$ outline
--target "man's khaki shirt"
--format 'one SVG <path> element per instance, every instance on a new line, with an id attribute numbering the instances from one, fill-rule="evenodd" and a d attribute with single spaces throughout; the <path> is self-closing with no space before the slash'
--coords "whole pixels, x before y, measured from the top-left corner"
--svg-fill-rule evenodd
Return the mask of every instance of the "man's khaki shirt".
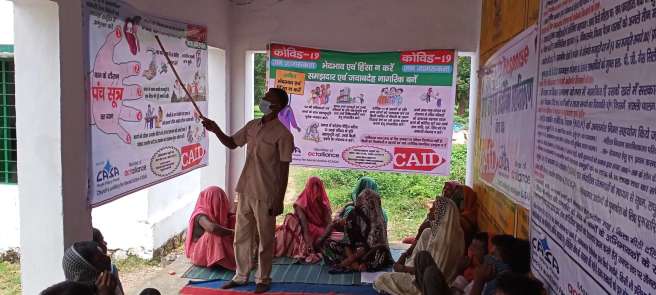
<path id="1" fill-rule="evenodd" d="M 231 137 L 238 146 L 243 146 L 247 144 L 247 152 L 246 161 L 236 188 L 236 193 L 261 200 L 274 201 L 274 198 L 279 198 L 281 194 L 280 189 L 281 183 L 287 179 L 281 179 L 281 162 L 291 162 L 294 149 L 294 139 L 292 134 L 277 118 L 265 123 L 260 119 L 256 119 L 251 121 Z"/>

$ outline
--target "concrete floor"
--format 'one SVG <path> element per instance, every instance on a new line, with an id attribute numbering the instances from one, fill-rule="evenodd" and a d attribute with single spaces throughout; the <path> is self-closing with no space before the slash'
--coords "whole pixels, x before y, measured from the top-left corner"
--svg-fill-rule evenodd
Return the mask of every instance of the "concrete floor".
<path id="1" fill-rule="evenodd" d="M 177 256 L 177 259 L 167 266 L 158 270 L 154 273 L 149 275 L 142 280 L 140 280 L 131 285 L 125 286 L 125 290 L 126 295 L 138 295 L 144 288 L 155 288 L 159 290 L 161 294 L 165 295 L 176 294 L 187 284 L 189 280 L 181 277 L 184 273 L 191 265 L 185 256 L 182 254 Z"/>

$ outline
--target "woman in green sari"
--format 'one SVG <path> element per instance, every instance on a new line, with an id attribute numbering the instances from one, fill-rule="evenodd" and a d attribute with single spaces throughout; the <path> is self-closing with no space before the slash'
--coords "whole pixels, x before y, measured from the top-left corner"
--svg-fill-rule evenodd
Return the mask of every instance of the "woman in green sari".
<path id="1" fill-rule="evenodd" d="M 380 192 L 378 186 L 378 185 L 374 179 L 369 177 L 364 176 L 360 178 L 357 184 L 354 188 L 351 194 L 351 202 L 347 203 L 342 209 L 338 211 L 336 219 L 342 219 L 346 217 L 354 208 L 358 197 L 365 189 L 369 189 L 373 191 L 380 196 Z M 388 220 L 387 215 L 385 210 L 383 208 L 383 216 L 386 223 Z"/>

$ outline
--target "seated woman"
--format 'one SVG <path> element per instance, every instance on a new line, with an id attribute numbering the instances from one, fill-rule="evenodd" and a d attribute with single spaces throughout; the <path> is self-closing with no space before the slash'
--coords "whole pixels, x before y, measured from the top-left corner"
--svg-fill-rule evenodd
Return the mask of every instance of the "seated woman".
<path id="1" fill-rule="evenodd" d="M 414 263 L 416 252 L 425 251 L 430 253 L 439 269 L 444 275 L 448 283 L 456 277 L 458 262 L 464 254 L 464 235 L 460 223 L 460 215 L 456 204 L 449 198 L 440 197 L 434 203 L 429 214 L 430 227 L 425 229 L 422 233 L 416 244 L 401 256 L 398 262 L 394 264 L 394 273 L 384 273 L 376 279 L 373 285 L 377 291 L 392 294 L 421 294 L 421 292 L 413 282 L 415 278 L 415 267 Z"/>
<path id="2" fill-rule="evenodd" d="M 478 226 L 477 223 L 478 208 L 477 195 L 471 188 L 456 181 L 450 181 L 445 183 L 442 194 L 443 197 L 447 197 L 454 201 L 460 212 L 460 223 L 463 229 L 465 237 L 465 248 L 468 247 L 477 231 Z M 412 238 L 406 238 L 402 241 L 405 243 L 414 244 L 419 238 L 424 229 L 430 227 L 430 223 L 427 218 L 420 226 L 416 236 Z"/>
<path id="3" fill-rule="evenodd" d="M 465 246 L 468 247 L 478 230 L 477 216 L 478 214 L 478 207 L 477 196 L 473 189 L 468 186 L 461 184 L 458 182 L 452 181 L 454 182 L 446 182 L 443 195 L 452 199 L 458 207 L 460 211 L 460 222 L 464 232 L 465 238 Z"/>
<path id="4" fill-rule="evenodd" d="M 286 256 L 303 260 L 308 263 L 315 263 L 321 259 L 320 253 L 315 253 L 314 244 L 321 236 L 331 222 L 331 206 L 323 183 L 319 177 L 312 177 L 308 179 L 305 188 L 294 204 L 294 213 L 290 213 L 286 215 L 282 226 L 277 229 L 275 235 L 275 257 Z"/>
<path id="5" fill-rule="evenodd" d="M 351 194 L 352 202 L 347 203 L 342 209 L 337 212 L 335 220 L 337 221 L 346 217 L 353 209 L 358 198 L 365 189 L 369 189 L 376 193 L 380 197 L 378 185 L 374 179 L 365 176 L 360 178 L 357 184 Z M 383 208 L 382 212 L 385 223 L 388 221 L 387 214 Z"/>
<path id="6" fill-rule="evenodd" d="M 414 258 L 415 272 L 414 271 L 415 280 L 414 282 L 416 287 L 420 290 L 422 295 L 451 295 L 455 293 L 450 289 L 445 277 L 441 270 L 437 266 L 434 259 L 428 251 L 418 251 Z"/>
<path id="7" fill-rule="evenodd" d="M 233 245 L 235 220 L 234 214 L 230 213 L 230 205 L 229 200 L 225 192 L 220 188 L 216 186 L 210 186 L 201 192 L 191 216 L 189 222 L 185 244 L 185 251 L 186 255 L 194 265 L 205 267 L 209 267 L 220 266 L 232 270 L 236 270 L 236 265 Z"/>
<path id="8" fill-rule="evenodd" d="M 380 196 L 374 191 L 370 189 L 364 189 L 357 198 L 351 211 L 345 218 L 334 221 L 333 225 L 338 223 L 345 228 L 343 239 L 327 238 L 329 231 L 322 237 L 318 243 L 323 248 L 322 252 L 325 263 L 331 268 L 330 272 L 335 273 L 355 271 L 376 271 L 384 268 L 393 263 L 387 239 L 387 224 L 383 217 Z"/>

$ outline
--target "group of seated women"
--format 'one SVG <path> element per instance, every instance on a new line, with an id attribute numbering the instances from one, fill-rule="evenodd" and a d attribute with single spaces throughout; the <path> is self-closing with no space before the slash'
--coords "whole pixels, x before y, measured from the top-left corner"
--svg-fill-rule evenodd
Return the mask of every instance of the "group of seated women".
<path id="1" fill-rule="evenodd" d="M 315 263 L 321 260 L 330 268 L 331 273 L 358 271 L 381 271 L 393 265 L 394 272 L 384 273 L 377 278 L 373 286 L 377 291 L 389 294 L 494 294 L 499 274 L 509 269 L 507 262 L 515 240 L 509 241 L 508 236 L 499 236 L 492 240 L 492 249 L 499 248 L 497 256 L 487 255 L 487 233 L 477 233 L 477 204 L 476 195 L 471 188 L 456 182 L 447 182 L 441 195 L 435 199 L 424 222 L 420 226 L 415 237 L 408 238 L 403 242 L 412 243 L 411 247 L 394 263 L 387 240 L 387 216 L 382 207 L 378 186 L 372 178 L 364 177 L 359 180 L 351 195 L 351 201 L 333 215 L 330 202 L 323 183 L 318 177 L 311 177 L 295 202 L 292 213 L 286 215 L 282 224 L 277 227 L 275 234 L 275 256 L 287 256 L 306 263 Z M 236 269 L 232 244 L 233 240 L 234 216 L 230 211 L 229 199 L 224 191 L 217 187 L 209 187 L 202 192 L 190 219 L 185 248 L 187 256 L 193 264 L 206 267 L 218 266 L 232 270 Z M 493 275 L 488 269 L 480 269 L 491 263 L 497 267 Z M 526 243 L 523 251 L 529 249 Z"/>
<path id="2" fill-rule="evenodd" d="M 387 217 L 381 206 L 381 200 L 376 182 L 368 177 L 361 178 L 351 194 L 352 201 L 339 211 L 333 220 L 330 202 L 323 183 L 318 177 L 311 177 L 295 202 L 293 212 L 286 215 L 283 224 L 277 227 L 275 235 L 275 256 L 288 256 L 310 264 L 322 260 L 330 266 L 333 273 L 355 271 L 375 271 L 390 266 L 393 262 L 387 239 Z M 232 246 L 235 220 L 234 214 L 230 212 L 229 198 L 221 188 L 213 186 L 202 191 L 189 221 L 185 250 L 187 256 L 193 264 L 206 267 L 219 266 L 231 270 L 235 269 L 234 251 Z"/>

